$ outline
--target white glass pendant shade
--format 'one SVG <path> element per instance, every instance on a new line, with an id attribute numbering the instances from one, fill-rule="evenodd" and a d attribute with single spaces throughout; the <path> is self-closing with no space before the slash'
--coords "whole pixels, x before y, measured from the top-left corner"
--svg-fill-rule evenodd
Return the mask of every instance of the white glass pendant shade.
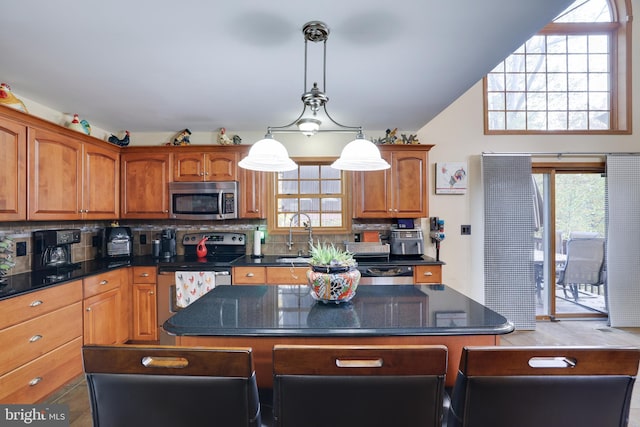
<path id="1" fill-rule="evenodd" d="M 307 136 L 312 136 L 316 134 L 320 128 L 321 121 L 316 119 L 310 118 L 305 118 L 298 120 L 297 125 L 300 132 Z"/>
<path id="2" fill-rule="evenodd" d="M 365 171 L 384 170 L 390 168 L 388 162 L 381 158 L 380 152 L 374 143 L 363 138 L 357 138 L 346 145 L 342 151 L 341 156 L 330 166 L 337 169 L 356 171 Z"/>
<path id="3" fill-rule="evenodd" d="M 297 168 L 297 164 L 289 158 L 288 151 L 279 141 L 267 136 L 252 145 L 247 156 L 238 163 L 240 167 L 251 170 L 267 172 L 281 172 L 293 170 Z"/>

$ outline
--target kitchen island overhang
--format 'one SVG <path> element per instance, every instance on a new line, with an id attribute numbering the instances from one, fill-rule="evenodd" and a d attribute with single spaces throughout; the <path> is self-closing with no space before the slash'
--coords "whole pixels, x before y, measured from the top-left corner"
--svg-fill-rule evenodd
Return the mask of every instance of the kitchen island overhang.
<path id="1" fill-rule="evenodd" d="M 253 348 L 257 379 L 261 387 L 271 387 L 272 347 L 277 344 L 329 344 L 366 345 L 443 344 L 449 348 L 447 385 L 453 385 L 463 345 L 498 345 L 500 335 L 512 332 L 515 327 L 506 318 L 445 285 L 388 285 L 360 286 L 354 299 L 347 303 L 338 304 L 317 302 L 311 297 L 308 286 L 301 285 L 219 286 L 170 318 L 164 324 L 165 330 L 176 336 L 176 344 L 183 346 L 249 346 Z"/>

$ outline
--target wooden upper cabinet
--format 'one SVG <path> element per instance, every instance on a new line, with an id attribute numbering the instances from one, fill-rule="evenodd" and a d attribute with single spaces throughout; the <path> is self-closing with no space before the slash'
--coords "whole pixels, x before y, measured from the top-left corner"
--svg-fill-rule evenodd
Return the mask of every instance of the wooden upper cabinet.
<path id="1" fill-rule="evenodd" d="M 26 162 L 27 140 L 27 127 L 4 118 L 0 117 L 0 162 L 2 166 L 0 170 L 0 221 L 13 221 L 26 220 L 26 207 L 27 203 L 26 188 Z"/>
<path id="2" fill-rule="evenodd" d="M 239 181 L 240 185 L 239 192 L 239 218 L 266 218 L 266 173 L 239 168 Z"/>
<path id="3" fill-rule="evenodd" d="M 170 153 L 152 153 L 142 152 L 121 153 L 121 175 L 122 179 L 121 188 L 121 218 L 160 219 L 164 219 L 169 217 L 168 183 L 170 176 L 171 157 Z"/>
<path id="4" fill-rule="evenodd" d="M 388 146 L 379 146 L 383 158 L 391 165 L 390 169 L 383 171 L 361 172 L 354 172 L 353 180 L 354 218 L 416 218 L 428 216 L 428 152 L 433 145 L 390 145 Z"/>
<path id="5" fill-rule="evenodd" d="M 82 213 L 84 219 L 115 219 L 119 218 L 120 200 L 120 157 L 119 152 L 103 145 L 86 143 L 84 147 L 84 164 Z"/>
<path id="6" fill-rule="evenodd" d="M 225 152 L 223 150 L 210 152 L 186 152 L 173 154 L 173 180 L 178 182 L 209 181 L 236 181 L 238 178 L 237 166 L 238 158 L 238 152 Z"/>
<path id="7" fill-rule="evenodd" d="M 29 178 L 28 201 L 28 220 L 51 220 L 55 219 L 68 220 L 74 220 L 81 219 L 82 186 L 81 181 L 82 174 L 83 146 L 81 142 L 66 135 L 30 127 L 29 136 L 29 147 L 28 174 Z"/>

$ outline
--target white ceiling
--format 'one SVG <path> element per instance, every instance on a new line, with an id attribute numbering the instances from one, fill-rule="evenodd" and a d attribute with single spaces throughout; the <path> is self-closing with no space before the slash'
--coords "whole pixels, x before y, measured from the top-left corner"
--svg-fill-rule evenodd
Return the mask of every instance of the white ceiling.
<path id="1" fill-rule="evenodd" d="M 267 126 L 287 125 L 302 111 L 304 48 L 302 25 L 317 19 L 326 23 L 331 31 L 327 44 L 327 93 L 329 113 L 340 123 L 372 129 L 398 128 L 408 132 L 420 129 L 480 79 L 499 62 L 564 9 L 573 0 L 439 0 L 327 0 L 313 3 L 299 0 L 245 0 L 223 1 L 191 0 L 115 0 L 82 2 L 67 0 L 12 1 L 3 8 L 0 26 L 0 80 L 9 84 L 17 94 L 62 112 L 77 113 L 94 125 L 110 131 L 175 131 L 185 128 L 195 131 L 212 131 L 224 126 L 230 131 L 265 131 Z M 309 64 L 317 65 L 321 57 L 321 44 L 309 44 Z M 309 72 L 308 83 L 323 81 L 317 66 Z"/>

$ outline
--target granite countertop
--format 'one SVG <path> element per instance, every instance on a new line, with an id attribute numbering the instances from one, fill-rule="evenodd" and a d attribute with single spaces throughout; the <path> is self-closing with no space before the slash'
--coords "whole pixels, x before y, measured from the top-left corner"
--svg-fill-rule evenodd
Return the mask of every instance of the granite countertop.
<path id="1" fill-rule="evenodd" d="M 378 266 L 401 265 L 407 265 L 411 266 L 418 265 L 444 265 L 445 263 L 424 255 L 422 256 L 412 256 L 408 257 L 396 256 L 368 258 L 357 258 L 358 265 L 374 265 Z M 273 267 L 277 266 L 284 267 L 293 265 L 303 267 L 309 264 L 303 261 L 297 262 L 282 262 L 277 260 L 284 258 L 288 258 L 292 259 L 299 258 L 296 254 L 284 254 L 282 255 L 265 255 L 259 258 L 254 258 L 250 255 L 246 255 L 239 258 L 232 262 L 232 266 L 254 266 L 259 265 Z"/>
<path id="2" fill-rule="evenodd" d="M 164 329 L 169 333 L 182 336 L 361 336 L 456 335 L 497 335 L 512 332 L 515 327 L 506 318 L 462 294 L 442 284 L 432 285 L 375 285 L 358 287 L 356 295 L 350 302 L 339 304 L 318 302 L 310 294 L 308 286 L 297 285 L 218 286 L 164 322 Z"/>
<path id="3" fill-rule="evenodd" d="M 159 264 L 159 261 L 149 256 L 136 257 L 117 259 L 103 259 L 91 260 L 78 263 L 78 268 L 68 272 L 64 273 L 64 277 L 55 283 L 45 283 L 43 279 L 43 274 L 34 271 L 6 277 L 7 281 L 0 286 L 0 300 L 6 299 L 30 292 L 41 290 L 45 288 L 59 285 L 90 276 L 119 268 L 133 266 L 154 266 Z"/>
<path id="4" fill-rule="evenodd" d="M 6 277 L 5 283 L 0 284 L 0 300 L 58 285 L 122 267 L 137 266 L 157 266 L 160 270 L 164 266 L 173 269 L 177 266 L 188 268 L 196 263 L 200 270 L 222 265 L 211 261 L 198 262 L 180 255 L 169 259 L 159 259 L 148 256 L 135 256 L 130 258 L 114 259 L 99 259 L 85 261 L 78 263 L 78 268 L 68 272 L 55 283 L 44 283 L 43 275 L 36 272 L 29 272 Z M 387 259 L 359 259 L 358 264 L 363 265 L 389 266 L 396 265 L 440 265 L 444 263 L 426 256 L 416 257 L 391 257 Z M 284 263 L 277 260 L 282 257 L 296 258 L 296 255 L 266 255 L 261 258 L 253 258 L 249 255 L 244 255 L 231 262 L 231 266 L 253 266 L 257 265 L 275 267 L 282 267 L 291 266 L 293 263 Z M 293 265 L 303 267 L 308 266 L 306 262 L 295 263 Z M 225 267 L 230 264 L 224 263 Z"/>

